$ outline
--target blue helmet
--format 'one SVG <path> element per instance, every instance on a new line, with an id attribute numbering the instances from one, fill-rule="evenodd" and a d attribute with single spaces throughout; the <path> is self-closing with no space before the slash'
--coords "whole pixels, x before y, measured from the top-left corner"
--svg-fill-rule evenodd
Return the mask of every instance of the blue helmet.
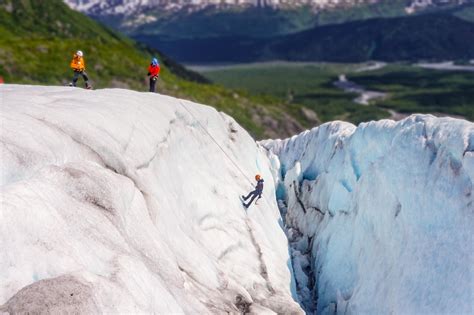
<path id="1" fill-rule="evenodd" d="M 154 67 L 155 66 L 159 65 L 159 62 L 157 58 L 155 57 L 153 58 L 152 59 L 151 63 Z"/>

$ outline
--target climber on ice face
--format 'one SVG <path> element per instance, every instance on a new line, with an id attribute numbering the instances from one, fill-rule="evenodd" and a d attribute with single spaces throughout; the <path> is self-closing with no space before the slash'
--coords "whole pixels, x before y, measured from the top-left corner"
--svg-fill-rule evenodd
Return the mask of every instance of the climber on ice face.
<path id="1" fill-rule="evenodd" d="M 258 173 L 255 177 L 255 179 L 257 182 L 256 187 L 255 185 L 255 190 L 251 191 L 247 196 L 241 196 L 244 201 L 246 201 L 251 197 L 250 201 L 247 203 L 244 202 L 243 204 L 245 208 L 248 208 L 255 199 L 257 197 L 258 197 L 257 202 L 259 198 L 260 199 L 263 192 L 263 185 L 264 181 Z"/>

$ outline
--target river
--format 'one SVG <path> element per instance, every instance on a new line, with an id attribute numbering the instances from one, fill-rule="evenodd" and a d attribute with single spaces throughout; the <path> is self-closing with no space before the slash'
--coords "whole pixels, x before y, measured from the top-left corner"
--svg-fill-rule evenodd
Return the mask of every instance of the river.
<path id="1" fill-rule="evenodd" d="M 334 82 L 335 86 L 349 93 L 354 93 L 360 95 L 353 101 L 362 105 L 369 105 L 371 100 L 384 99 L 387 97 L 387 93 L 376 91 L 367 90 L 363 87 L 359 85 L 354 82 L 347 80 L 346 75 L 344 74 L 339 75 L 339 80 Z"/>

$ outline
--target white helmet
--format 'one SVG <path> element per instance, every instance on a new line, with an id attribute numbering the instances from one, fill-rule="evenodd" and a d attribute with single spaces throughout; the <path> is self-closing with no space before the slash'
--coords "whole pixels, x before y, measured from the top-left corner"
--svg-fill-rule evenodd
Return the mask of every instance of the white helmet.
<path id="1" fill-rule="evenodd" d="M 77 56 L 82 57 L 83 56 L 83 52 L 80 50 L 79 49 L 76 53 Z"/>

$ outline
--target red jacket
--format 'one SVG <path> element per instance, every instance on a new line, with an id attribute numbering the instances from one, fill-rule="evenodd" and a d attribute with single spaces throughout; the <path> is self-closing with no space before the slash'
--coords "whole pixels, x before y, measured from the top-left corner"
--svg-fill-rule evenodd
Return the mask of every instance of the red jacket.
<path id="1" fill-rule="evenodd" d="M 154 76 L 158 76 L 160 72 L 160 67 L 159 65 L 155 66 L 154 66 L 150 64 L 148 68 L 148 75 Z"/>

